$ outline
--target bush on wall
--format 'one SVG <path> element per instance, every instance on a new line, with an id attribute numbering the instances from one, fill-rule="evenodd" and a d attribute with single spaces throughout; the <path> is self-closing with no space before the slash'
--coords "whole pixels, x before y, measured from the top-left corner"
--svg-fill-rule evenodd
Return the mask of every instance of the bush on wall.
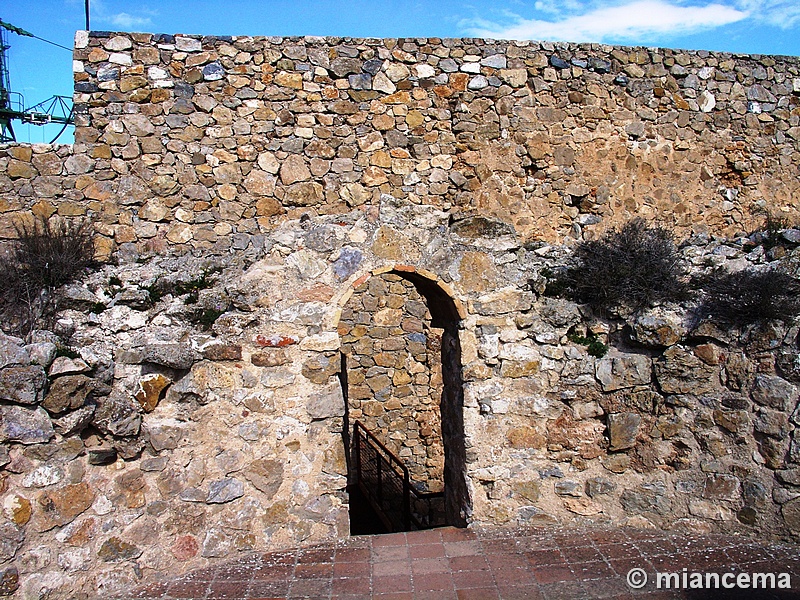
<path id="1" fill-rule="evenodd" d="M 93 226 L 89 220 L 39 219 L 29 224 L 23 223 L 16 226 L 18 239 L 7 248 L 1 257 L 4 273 L 2 298 L 0 302 L 0 317 L 7 331 L 24 335 L 37 326 L 45 325 L 41 321 L 54 313 L 57 307 L 54 291 L 58 288 L 74 280 L 94 263 Z"/>
<path id="2" fill-rule="evenodd" d="M 703 291 L 703 297 L 699 310 L 699 317 L 708 318 L 724 326 L 743 327 L 764 320 L 777 320 L 790 321 L 800 314 L 800 281 L 783 272 L 775 269 L 761 270 L 750 269 L 734 272 L 729 272 L 719 269 L 700 281 L 699 285 Z"/>
<path id="3" fill-rule="evenodd" d="M 600 239 L 581 243 L 575 250 L 576 264 L 562 272 L 549 286 L 549 291 L 589 305 L 599 313 L 622 306 L 635 310 L 651 306 L 658 302 L 683 300 L 687 297 L 687 286 L 684 280 L 684 270 L 670 230 L 658 226 L 651 226 L 641 219 L 634 219 L 626 224 L 619 230 L 612 230 Z"/>

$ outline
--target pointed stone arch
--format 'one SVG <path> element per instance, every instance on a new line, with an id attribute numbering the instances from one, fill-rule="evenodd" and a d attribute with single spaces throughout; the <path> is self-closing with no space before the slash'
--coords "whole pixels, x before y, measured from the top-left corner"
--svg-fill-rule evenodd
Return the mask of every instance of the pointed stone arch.
<path id="1" fill-rule="evenodd" d="M 410 462 L 414 473 L 423 480 L 420 491 L 443 491 L 445 520 L 448 525 L 466 527 L 471 508 L 466 479 L 466 456 L 463 411 L 463 389 L 459 327 L 466 314 L 464 306 L 455 296 L 451 287 L 432 272 L 403 264 L 392 264 L 355 276 L 338 297 L 339 308 L 334 324 L 342 340 L 342 388 L 347 408 L 343 433 L 349 456 L 351 430 L 356 416 L 368 421 L 382 437 L 381 441 Z M 426 455 L 415 455 L 414 444 L 403 438 L 406 434 L 426 445 Z M 368 406 L 384 420 L 365 418 L 363 401 L 369 393 Z M 401 370 L 411 362 L 417 372 L 412 378 Z M 365 384 L 367 373 L 382 380 L 369 386 Z M 428 360 L 424 362 L 418 354 L 426 348 Z M 386 348 L 394 349 L 398 356 L 386 356 Z M 442 461 L 437 462 L 437 443 L 441 449 Z M 428 373 L 419 373 L 419 366 L 423 361 Z M 416 389 L 409 391 L 407 383 L 418 382 Z M 380 295 L 385 292 L 387 296 L 381 302 Z M 386 367 L 375 365 L 376 359 Z"/>

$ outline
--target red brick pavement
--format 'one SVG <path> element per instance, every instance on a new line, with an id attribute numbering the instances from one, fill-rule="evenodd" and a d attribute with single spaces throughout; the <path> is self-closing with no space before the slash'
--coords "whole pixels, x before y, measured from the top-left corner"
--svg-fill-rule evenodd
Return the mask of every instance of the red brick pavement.
<path id="1" fill-rule="evenodd" d="M 121 600 L 143 599 L 152 600 L 260 600 L 305 598 L 335 600 L 374 598 L 382 600 L 567 600 L 606 598 L 634 600 L 646 598 L 725 599 L 800 599 L 800 545 L 759 542 L 749 538 L 717 535 L 684 535 L 668 532 L 625 529 L 543 529 L 515 531 L 475 532 L 463 529 L 443 528 L 434 530 L 374 536 L 357 536 L 336 544 L 252 556 L 215 567 L 195 571 L 172 581 L 147 585 L 117 597 Z M 691 589 L 656 589 L 655 572 L 693 573 L 789 573 L 792 589 L 703 590 Z M 641 589 L 630 588 L 625 577 L 633 568 L 645 569 L 650 581 Z"/>

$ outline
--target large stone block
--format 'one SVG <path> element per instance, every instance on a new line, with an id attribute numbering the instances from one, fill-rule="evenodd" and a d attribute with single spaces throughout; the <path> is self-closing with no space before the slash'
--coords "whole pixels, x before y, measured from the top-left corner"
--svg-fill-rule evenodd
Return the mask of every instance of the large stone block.
<path id="1" fill-rule="evenodd" d="M 54 435 L 53 425 L 45 410 L 38 408 L 34 409 L 10 405 L 0 406 L 0 442 L 16 442 L 28 445 L 48 442 Z"/>
<path id="2" fill-rule="evenodd" d="M 68 375 L 56 378 L 51 384 L 47 395 L 41 405 L 52 414 L 56 415 L 71 410 L 81 408 L 94 390 L 93 380 L 85 375 Z"/>
<path id="3" fill-rule="evenodd" d="M 642 419 L 640 415 L 630 412 L 624 413 L 616 413 L 608 415 L 608 425 L 610 440 L 610 450 L 614 451 L 621 450 L 633 447 L 636 443 Z"/>
<path id="4" fill-rule="evenodd" d="M 31 405 L 39 403 L 42 399 L 42 394 L 47 382 L 46 374 L 40 365 L 31 365 L 27 366 L 8 366 L 0 370 L 0 400 L 17 404 Z"/>
<path id="5" fill-rule="evenodd" d="M 677 345 L 667 349 L 662 356 L 654 360 L 655 372 L 661 389 L 664 393 L 673 394 L 686 394 L 701 395 L 709 392 L 719 386 L 719 371 L 715 366 L 706 364 L 693 353 Z"/>
<path id="6" fill-rule="evenodd" d="M 43 492 L 36 497 L 36 523 L 38 531 L 46 531 L 54 527 L 68 524 L 91 506 L 95 498 L 95 493 L 87 483 L 79 483 Z"/>
<path id="7" fill-rule="evenodd" d="M 602 387 L 606 392 L 649 384 L 651 380 L 651 360 L 648 356 L 639 354 L 611 354 L 597 361 L 595 374 Z"/>
<path id="8" fill-rule="evenodd" d="M 751 399 L 759 405 L 783 411 L 793 411 L 797 405 L 798 397 L 798 387 L 783 379 L 781 377 L 762 374 L 757 374 L 750 392 Z"/>

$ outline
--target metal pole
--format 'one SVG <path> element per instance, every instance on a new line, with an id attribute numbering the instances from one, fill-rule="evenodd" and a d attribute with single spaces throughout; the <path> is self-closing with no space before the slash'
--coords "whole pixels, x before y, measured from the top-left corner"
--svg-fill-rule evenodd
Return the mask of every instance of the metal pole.
<path id="1" fill-rule="evenodd" d="M 354 427 L 355 460 L 356 464 L 355 472 L 356 476 L 356 484 L 360 485 L 362 481 L 362 470 L 361 447 L 361 437 L 359 433 L 359 423 L 357 422 Z"/>
<path id="2" fill-rule="evenodd" d="M 404 528 L 407 532 L 411 530 L 411 496 L 410 492 L 411 488 L 410 481 L 410 477 L 408 471 L 404 472 L 403 485 L 403 512 Z"/>
<path id="3" fill-rule="evenodd" d="M 90 0 L 85 0 L 85 21 L 86 31 L 90 31 L 90 8 L 89 6 Z"/>

